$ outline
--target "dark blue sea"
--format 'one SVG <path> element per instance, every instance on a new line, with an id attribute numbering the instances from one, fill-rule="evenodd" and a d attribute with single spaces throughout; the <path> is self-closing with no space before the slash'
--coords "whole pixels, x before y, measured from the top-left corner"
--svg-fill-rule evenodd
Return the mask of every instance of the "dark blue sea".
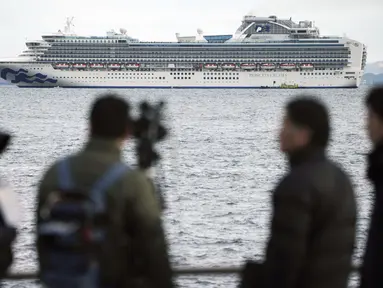
<path id="1" fill-rule="evenodd" d="M 333 128 L 330 155 L 343 166 L 352 177 L 357 193 L 359 212 L 357 247 L 355 251 L 355 263 L 359 263 L 359 259 L 363 251 L 373 190 L 365 179 L 366 154 L 370 148 L 365 131 L 365 110 L 363 105 L 366 89 L 361 88 L 353 90 L 170 90 L 112 90 L 136 105 L 143 100 L 153 101 L 164 100 L 168 103 L 164 119 L 171 130 L 171 136 L 159 148 L 163 156 L 164 191 L 168 207 L 163 217 L 174 266 L 191 267 L 234 266 L 241 265 L 247 258 L 262 260 L 269 233 L 271 191 L 286 169 L 286 162 L 278 147 L 278 133 L 286 102 L 300 93 L 315 95 L 324 101 L 330 109 Z M 90 104 L 101 93 L 108 90 L 68 89 L 25 89 L 2 87 L 0 91 L 0 128 L 10 131 L 15 135 L 11 147 L 1 158 L 1 175 L 9 181 L 18 195 L 23 212 L 23 220 L 16 246 L 16 259 L 13 270 L 23 272 L 36 270 L 36 256 L 34 242 L 34 219 L 36 186 L 43 172 L 57 158 L 80 149 L 86 140 L 88 131 L 87 120 Z M 219 287 L 226 288 L 235 287 L 238 279 L 234 276 L 218 277 L 190 276 L 179 278 L 180 287 Z M 9 287 L 40 287 L 32 281 L 8 282 Z M 126 162 L 135 163 L 132 141 L 125 149 Z"/>

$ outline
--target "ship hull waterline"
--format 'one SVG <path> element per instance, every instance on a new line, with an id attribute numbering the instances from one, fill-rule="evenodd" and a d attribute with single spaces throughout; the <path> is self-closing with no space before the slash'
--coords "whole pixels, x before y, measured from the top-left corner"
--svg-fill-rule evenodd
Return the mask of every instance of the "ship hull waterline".
<path id="1" fill-rule="evenodd" d="M 75 70 L 55 69 L 49 64 L 37 64 L 33 63 L 22 65 L 18 63 L 0 63 L 0 77 L 8 82 L 21 88 L 90 88 L 111 89 L 115 88 L 126 89 L 145 89 L 149 88 L 158 89 L 278 89 L 301 89 L 308 88 L 312 89 L 337 88 L 358 88 L 361 80 L 361 71 L 355 71 L 355 76 L 347 76 L 338 71 L 328 69 L 313 72 L 307 71 L 245 71 L 241 70 L 229 71 L 172 71 L 168 70 L 156 71 L 116 70 Z"/>

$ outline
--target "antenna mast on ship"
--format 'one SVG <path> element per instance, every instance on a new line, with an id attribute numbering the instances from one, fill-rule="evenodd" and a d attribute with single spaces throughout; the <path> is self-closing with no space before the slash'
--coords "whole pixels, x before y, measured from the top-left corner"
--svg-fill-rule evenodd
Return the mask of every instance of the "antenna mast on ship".
<path id="1" fill-rule="evenodd" d="M 67 17 L 66 20 L 66 25 L 64 29 L 64 32 L 68 34 L 71 32 L 71 26 L 75 27 L 74 26 L 73 22 L 72 24 L 74 17 Z"/>

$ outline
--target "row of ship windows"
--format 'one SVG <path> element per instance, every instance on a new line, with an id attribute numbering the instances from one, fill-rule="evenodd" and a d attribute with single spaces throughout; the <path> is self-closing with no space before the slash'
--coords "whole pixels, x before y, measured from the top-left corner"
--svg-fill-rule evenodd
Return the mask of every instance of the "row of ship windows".
<path id="1" fill-rule="evenodd" d="M 298 45 L 294 47 L 288 46 L 281 46 L 277 47 L 265 46 L 264 47 L 247 45 L 241 45 L 229 46 L 225 44 L 221 46 L 191 46 L 187 47 L 183 46 L 141 46 L 116 46 L 80 45 L 54 45 L 47 48 L 51 51 L 60 51 L 83 50 L 99 50 L 106 51 L 104 50 L 123 51 L 132 51 L 136 52 L 141 51 L 149 53 L 183 52 L 198 52 L 202 51 L 221 52 L 225 50 L 239 52 L 247 52 L 252 51 L 261 52 L 266 50 L 273 52 L 295 51 L 322 52 L 330 52 L 334 51 L 339 52 L 350 51 L 349 47 L 339 46 L 332 46 L 326 47 L 320 46 L 314 47 L 300 46 Z M 41 50 L 40 47 L 30 47 L 29 50 Z"/>
<path id="2" fill-rule="evenodd" d="M 167 78 L 159 76 L 161 77 L 56 77 L 59 79 L 136 79 L 134 80 L 142 79 L 146 79 L 144 80 L 151 79 L 155 79 L 164 80 Z"/>
<path id="3" fill-rule="evenodd" d="M 48 40 L 47 42 L 65 43 L 119 43 L 118 40 L 71 40 L 53 39 L 46 40 Z M 126 43 L 126 39 L 125 39 L 121 41 L 125 41 L 122 43 Z"/>
<path id="4" fill-rule="evenodd" d="M 239 77 L 203 77 L 204 80 L 239 80 Z M 173 77 L 175 81 L 176 80 L 187 80 L 192 78 L 190 77 Z"/>
<path id="5" fill-rule="evenodd" d="M 128 54 L 148 54 L 152 55 L 181 54 L 197 54 L 195 55 L 204 54 L 269 54 L 348 54 L 352 52 L 348 49 L 340 50 L 342 49 L 332 50 L 314 50 L 312 51 L 295 49 L 293 50 L 289 50 L 273 51 L 268 49 L 256 50 L 258 49 L 240 50 L 225 49 L 217 50 L 208 49 L 200 50 L 189 50 L 189 51 L 182 49 L 183 50 L 150 51 L 143 49 L 134 50 L 130 49 L 121 50 L 117 49 L 97 49 L 91 48 L 75 49 L 70 49 L 30 49 L 28 50 L 35 51 L 46 51 L 53 54 L 61 53 L 65 54 L 72 53 L 100 53 L 105 54 L 105 53 Z"/>
<path id="6" fill-rule="evenodd" d="M 153 59 L 216 59 L 244 59 L 253 58 L 257 59 L 278 58 L 295 58 L 300 59 L 304 58 L 321 59 L 349 59 L 351 55 L 336 55 L 332 54 L 326 55 L 300 55 L 296 54 L 284 55 L 278 55 L 266 54 L 262 55 L 252 54 L 226 54 L 220 55 L 218 54 L 194 55 L 142 55 L 124 54 L 126 55 L 112 54 L 92 54 L 86 53 L 82 54 L 76 53 L 71 54 L 57 54 L 59 55 L 48 54 L 40 55 L 39 58 L 59 58 L 63 59 L 67 58 L 71 59 L 76 58 L 82 58 L 80 59 L 89 58 L 98 58 L 96 59 L 105 58 L 106 60 L 113 59 L 146 59 L 144 58 Z M 32 52 L 29 56 L 36 56 Z"/>
<path id="7" fill-rule="evenodd" d="M 328 73 L 300 73 L 300 75 L 305 75 L 303 76 L 308 75 L 336 75 L 343 74 L 343 72 L 331 73 L 332 72 Z"/>
<path id="8" fill-rule="evenodd" d="M 211 72 L 205 72 L 207 73 L 203 73 L 203 75 L 230 75 L 228 76 L 233 75 L 239 75 L 239 73 L 237 72 L 229 73 L 231 72 L 227 73 L 229 72 L 213 72 L 209 73 Z M 182 76 L 182 73 L 181 74 Z"/>
<path id="9" fill-rule="evenodd" d="M 165 60 L 157 59 L 112 59 L 108 61 L 105 61 L 94 59 L 39 59 L 40 62 L 76 62 L 83 63 L 90 62 L 95 63 L 108 64 L 130 62 L 139 63 L 143 64 L 147 63 L 152 65 L 157 63 L 160 64 L 183 63 L 187 63 L 189 65 L 194 64 L 198 65 L 202 63 L 214 63 L 218 64 L 223 63 L 232 63 L 233 58 L 229 59 L 189 59 L 169 59 Z M 291 63 L 303 63 L 324 64 L 341 65 L 345 63 L 351 62 L 350 60 L 332 59 L 297 59 L 293 58 L 289 59 L 285 58 L 277 59 L 260 59 L 250 58 L 248 59 L 236 59 L 235 62 L 246 63 L 278 63 L 282 63 L 286 62 Z"/>
<path id="10" fill-rule="evenodd" d="M 350 48 L 343 46 L 329 46 L 325 47 L 321 45 L 316 47 L 311 45 L 310 47 L 297 45 L 295 47 L 289 46 L 264 46 L 264 47 L 248 45 L 236 45 L 230 46 L 226 44 L 219 46 L 202 45 L 200 46 L 193 45 L 191 46 L 183 46 L 185 45 L 175 46 L 168 45 L 163 46 L 159 45 L 155 46 L 150 45 L 148 46 L 141 45 L 137 46 L 133 45 L 128 46 L 124 45 L 124 46 L 89 45 L 60 45 L 54 44 L 49 47 L 50 50 L 87 50 L 91 49 L 102 50 L 112 49 L 118 51 L 124 51 L 128 50 L 133 51 L 161 52 L 166 52 L 171 51 L 175 52 L 182 51 L 192 52 L 209 50 L 210 51 L 235 50 L 233 51 L 250 51 L 254 50 L 259 51 L 267 49 L 273 51 L 321 51 L 348 51 Z M 35 47 L 31 47 L 31 49 L 36 49 Z"/>
<path id="11" fill-rule="evenodd" d="M 170 75 L 194 75 L 194 73 L 192 72 L 183 72 L 179 73 L 181 72 L 175 73 L 171 72 Z"/>
<path id="12" fill-rule="evenodd" d="M 203 77 L 204 80 L 239 80 L 239 77 Z"/>

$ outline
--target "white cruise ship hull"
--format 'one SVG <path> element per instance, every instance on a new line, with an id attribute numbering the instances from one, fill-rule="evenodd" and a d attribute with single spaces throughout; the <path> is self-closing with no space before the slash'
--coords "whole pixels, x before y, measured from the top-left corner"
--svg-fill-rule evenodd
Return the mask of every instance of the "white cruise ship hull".
<path id="1" fill-rule="evenodd" d="M 97 71 L 93 70 L 84 71 L 74 70 L 63 70 L 55 69 L 49 64 L 25 63 L 10 62 L 0 63 L 0 76 L 12 84 L 25 88 L 51 88 L 55 87 L 70 88 L 190 88 L 272 88 L 357 88 L 361 82 L 362 71 L 354 70 L 350 68 L 340 71 L 331 70 L 299 71 L 212 71 L 146 71 L 122 70 L 118 71 L 102 70 Z"/>

